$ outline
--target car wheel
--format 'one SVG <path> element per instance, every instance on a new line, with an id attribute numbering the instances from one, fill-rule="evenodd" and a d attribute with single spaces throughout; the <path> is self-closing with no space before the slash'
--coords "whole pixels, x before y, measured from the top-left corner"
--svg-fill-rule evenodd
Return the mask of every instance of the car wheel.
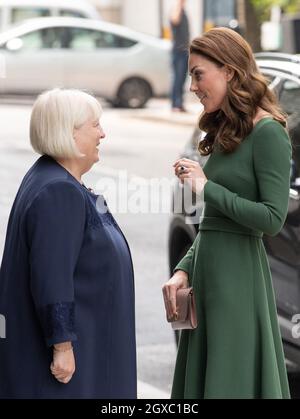
<path id="1" fill-rule="evenodd" d="M 152 91 L 150 85 L 145 80 L 137 78 L 133 78 L 127 80 L 122 83 L 118 91 L 117 98 L 117 104 L 121 107 L 131 108 L 134 109 L 143 107 L 152 95 Z"/>

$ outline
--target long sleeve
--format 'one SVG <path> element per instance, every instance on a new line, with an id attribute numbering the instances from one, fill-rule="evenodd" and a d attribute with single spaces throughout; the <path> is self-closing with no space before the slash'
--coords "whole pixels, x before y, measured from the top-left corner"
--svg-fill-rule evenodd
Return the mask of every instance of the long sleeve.
<path id="1" fill-rule="evenodd" d="M 254 169 L 259 191 L 259 197 L 258 202 L 254 202 L 239 196 L 221 185 L 208 180 L 205 185 L 204 190 L 204 201 L 219 210 L 226 216 L 232 219 L 236 222 L 252 229 L 257 230 L 272 236 L 277 234 L 281 229 L 286 217 L 288 204 L 290 179 L 291 157 L 291 146 L 289 137 L 283 127 L 277 122 L 272 121 L 263 125 L 255 134 L 253 141 L 253 151 Z"/>
<path id="2" fill-rule="evenodd" d="M 180 270 L 184 271 L 188 274 L 190 273 L 190 269 L 191 263 L 195 249 L 197 243 L 199 239 L 199 233 L 198 233 L 192 245 L 186 254 L 177 265 L 174 270 L 174 272 L 178 270 Z"/>
<path id="3" fill-rule="evenodd" d="M 71 183 L 66 181 L 59 181 L 46 186 L 35 199 L 28 210 L 27 219 L 27 231 L 30 260 L 30 287 L 37 314 L 41 324 L 46 342 L 49 346 L 60 342 L 76 340 L 74 286 L 74 274 L 82 242 L 85 223 L 85 204 L 84 197 L 79 189 Z"/>

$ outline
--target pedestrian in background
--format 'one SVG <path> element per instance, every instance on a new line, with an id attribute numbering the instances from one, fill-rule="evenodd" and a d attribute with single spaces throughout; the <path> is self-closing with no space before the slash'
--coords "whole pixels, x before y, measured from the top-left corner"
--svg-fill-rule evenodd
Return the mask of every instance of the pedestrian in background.
<path id="1" fill-rule="evenodd" d="M 42 155 L 25 175 L 14 202 L 9 220 L 0 275 L 0 313 L 6 317 L 6 339 L 0 339 L 0 398 L 136 398 L 136 361 L 133 269 L 129 247 L 125 238 L 107 207 L 103 197 L 95 194 L 83 184 L 82 177 L 99 159 L 99 146 L 105 136 L 99 121 L 102 111 L 99 102 L 93 97 L 82 91 L 55 89 L 42 94 L 35 102 L 31 116 L 30 131 L 31 144 L 36 152 Z"/>
<path id="2" fill-rule="evenodd" d="M 228 28 L 214 28 L 192 42 L 190 47 L 189 68 L 191 76 L 191 91 L 195 93 L 204 108 L 198 127 L 207 134 L 199 144 L 200 155 L 209 157 L 203 170 L 197 162 L 187 159 L 179 159 L 174 165 L 176 174 L 182 182 L 187 181 L 195 193 L 202 196 L 205 204 L 196 239 L 184 258 L 177 264 L 173 277 L 162 287 L 169 319 L 176 315 L 176 289 L 190 286 L 194 288 L 198 320 L 198 327 L 194 330 L 183 330 L 180 339 L 172 391 L 172 398 L 273 398 L 284 399 L 290 397 L 286 370 L 269 265 L 262 238 L 263 234 L 275 235 L 282 229 L 287 213 L 290 182 L 291 156 L 291 144 L 286 129 L 286 117 L 258 68 L 249 44 L 237 33 Z"/>
<path id="3" fill-rule="evenodd" d="M 172 85 L 171 92 L 172 110 L 175 112 L 185 112 L 183 102 L 184 86 L 187 74 L 188 64 L 189 29 L 189 22 L 184 8 L 185 4 L 185 0 L 176 0 L 176 4 L 174 4 L 171 14 L 170 21 L 172 33 Z"/>

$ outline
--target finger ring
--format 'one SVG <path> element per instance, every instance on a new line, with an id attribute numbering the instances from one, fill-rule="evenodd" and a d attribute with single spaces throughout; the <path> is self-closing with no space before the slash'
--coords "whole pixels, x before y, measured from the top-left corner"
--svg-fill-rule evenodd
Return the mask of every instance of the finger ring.
<path id="1" fill-rule="evenodd" d="M 185 167 L 184 166 L 180 166 L 180 172 L 181 172 L 185 171 Z"/>

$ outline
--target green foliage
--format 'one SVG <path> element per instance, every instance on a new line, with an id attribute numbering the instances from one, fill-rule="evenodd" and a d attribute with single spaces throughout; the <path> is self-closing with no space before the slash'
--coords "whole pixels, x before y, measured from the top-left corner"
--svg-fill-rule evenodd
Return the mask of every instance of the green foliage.
<path id="1" fill-rule="evenodd" d="M 272 6 L 276 5 L 280 6 L 284 14 L 285 13 L 295 13 L 300 12 L 300 0 L 245 0 L 247 1 L 251 1 L 251 2 L 255 9 L 259 21 L 265 21 L 270 19 L 270 11 Z"/>

